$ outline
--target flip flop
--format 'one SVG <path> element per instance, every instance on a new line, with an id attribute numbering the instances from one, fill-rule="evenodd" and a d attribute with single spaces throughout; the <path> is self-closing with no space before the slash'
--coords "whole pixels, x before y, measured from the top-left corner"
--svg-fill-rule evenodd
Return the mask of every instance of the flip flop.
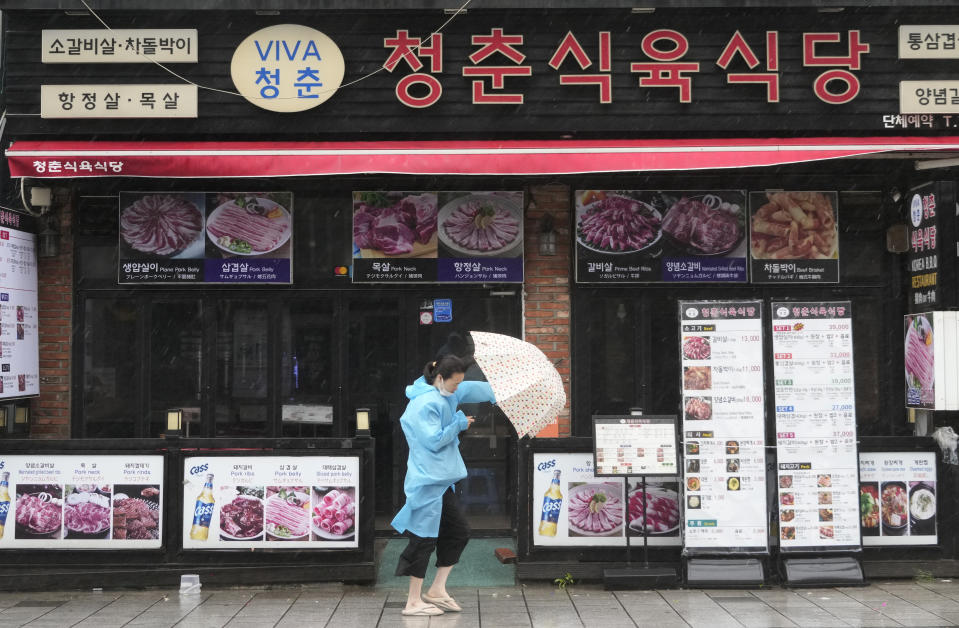
<path id="1" fill-rule="evenodd" d="M 421 597 L 424 601 L 446 611 L 460 612 L 463 608 L 451 597 L 447 597 L 443 598 L 439 597 L 432 597 L 424 594 Z"/>
<path id="2" fill-rule="evenodd" d="M 444 611 L 434 605 L 429 605 L 412 609 L 404 609 L 401 614 L 405 616 L 435 616 L 444 614 Z"/>

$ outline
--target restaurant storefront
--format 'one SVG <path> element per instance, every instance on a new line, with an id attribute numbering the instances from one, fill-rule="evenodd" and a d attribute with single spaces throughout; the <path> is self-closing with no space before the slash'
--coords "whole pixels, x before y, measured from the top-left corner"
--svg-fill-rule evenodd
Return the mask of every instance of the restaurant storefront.
<path id="1" fill-rule="evenodd" d="M 477 5 L 444 13 L 416 3 L 386 12 L 358 2 L 323 11 L 289 6 L 156 10 L 144 3 L 90 3 L 96 15 L 39 2 L 4 2 L 5 180 L 2 205 L 38 214 L 37 393 L 10 396 L 30 413 L 0 441 L 11 475 L 12 517 L 0 547 L 52 574 L 91 566 L 148 584 L 194 567 L 261 581 L 307 578 L 265 569 L 292 560 L 324 568 L 323 579 L 373 580 L 373 539 L 391 535 L 388 521 L 402 504 L 406 451 L 399 425 L 404 388 L 439 350 L 463 350 L 473 329 L 521 337 L 540 347 L 564 377 L 570 405 L 538 438 L 518 440 L 504 413 L 485 404 L 461 445 L 471 475 L 457 487 L 478 534 L 516 539 L 519 578 L 594 577 L 622 563 L 624 546 L 649 544 L 649 562 L 674 574 L 667 582 L 754 582 L 801 581 L 836 558 L 843 578 L 955 573 L 955 477 L 928 434 L 953 422 L 959 401 L 945 398 L 958 341 L 946 314 L 959 305 L 955 268 L 955 88 L 948 71 L 955 64 L 959 11 L 932 4 L 838 10 L 801 6 L 737 9 L 680 7 Z M 678 445 L 672 474 L 598 476 L 597 417 L 670 417 Z M 539 528 L 555 472 L 562 498 L 556 527 Z M 60 524 L 28 525 L 15 514 L 32 502 Z M 82 502 L 100 524 L 69 522 Z M 906 355 L 910 343 L 931 347 L 916 360 Z"/>

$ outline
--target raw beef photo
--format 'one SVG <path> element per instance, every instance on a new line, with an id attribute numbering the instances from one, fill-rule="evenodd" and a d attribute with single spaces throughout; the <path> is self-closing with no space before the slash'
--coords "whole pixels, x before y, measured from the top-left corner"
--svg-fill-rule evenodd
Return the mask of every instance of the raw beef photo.
<path id="1" fill-rule="evenodd" d="M 708 194 L 700 198 L 682 198 L 669 209 L 662 223 L 662 229 L 675 243 L 686 249 L 690 253 L 700 255 L 717 255 L 727 253 L 736 247 L 743 239 L 744 230 L 740 222 L 741 206 L 724 202 L 719 196 Z"/>
<path id="2" fill-rule="evenodd" d="M 264 506 L 262 498 L 264 493 L 263 487 L 254 487 L 238 486 L 232 493 L 234 497 L 220 508 L 219 524 L 221 531 L 221 538 L 228 540 L 262 540 L 264 527 Z"/>
<path id="3" fill-rule="evenodd" d="M 21 539 L 56 538 L 62 526 L 63 489 L 62 485 L 25 485 L 16 486 L 17 492 L 15 510 L 16 525 L 15 538 Z"/>
<path id="4" fill-rule="evenodd" d="M 160 487 L 156 485 L 114 485 L 112 523 L 112 539 L 117 540 L 155 540 L 160 538 Z"/>
<path id="5" fill-rule="evenodd" d="M 684 338 L 682 350 L 683 357 L 690 360 L 705 360 L 710 358 L 711 354 L 710 342 L 708 338 L 699 336 L 692 336 Z"/>
<path id="6" fill-rule="evenodd" d="M 88 485 L 66 485 L 65 490 L 66 496 L 64 501 L 63 516 L 64 538 L 109 538 L 111 526 L 110 504 L 111 500 L 111 489 L 109 485 L 104 486 Z"/>
<path id="7" fill-rule="evenodd" d="M 169 257 L 181 252 L 197 239 L 203 229 L 203 215 L 195 204 L 178 195 L 165 194 L 144 195 L 122 210 L 120 217 L 120 234 L 123 241 L 130 247 L 140 252 L 163 257 Z"/>
<path id="8" fill-rule="evenodd" d="M 438 207 L 435 193 L 413 194 L 391 192 L 354 192 L 353 221 L 353 239 L 355 247 L 360 250 L 362 257 L 395 256 L 411 256 L 435 257 Z"/>
<path id="9" fill-rule="evenodd" d="M 575 484 L 571 483 L 569 490 L 568 521 L 571 535 L 588 536 L 603 536 L 618 533 L 624 525 L 626 512 L 623 497 L 623 485 L 618 483 L 601 483 Z"/>
<path id="10" fill-rule="evenodd" d="M 705 397 L 691 397 L 686 399 L 684 406 L 684 411 L 686 420 L 710 420 L 712 417 L 712 403 L 711 398 Z"/>
<path id="11" fill-rule="evenodd" d="M 452 243 L 469 252 L 484 253 L 503 250 L 514 245 L 521 231 L 521 217 L 514 211 L 506 207 L 493 196 L 472 195 L 461 199 L 456 199 L 442 210 L 442 232 Z"/>
<path id="12" fill-rule="evenodd" d="M 654 244 L 661 237 L 661 214 L 647 203 L 629 197 L 604 193 L 603 198 L 592 202 L 577 211 L 577 239 L 582 245 L 599 252 L 627 253 L 640 251 Z"/>

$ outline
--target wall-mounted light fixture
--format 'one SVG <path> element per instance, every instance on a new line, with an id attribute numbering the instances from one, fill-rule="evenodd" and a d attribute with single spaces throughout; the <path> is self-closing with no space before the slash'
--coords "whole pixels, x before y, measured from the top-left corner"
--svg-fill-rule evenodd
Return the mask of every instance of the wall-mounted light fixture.
<path id="1" fill-rule="evenodd" d="M 358 408 L 355 410 L 356 422 L 356 436 L 370 436 L 370 408 Z"/>
<path id="2" fill-rule="evenodd" d="M 166 430 L 164 434 L 164 438 L 178 438 L 182 435 L 183 413 L 180 408 L 167 410 L 167 423 Z"/>
<path id="3" fill-rule="evenodd" d="M 551 214 L 544 214 L 540 220 L 539 225 L 539 254 L 542 256 L 556 256 L 556 234 L 554 228 L 554 220 Z"/>
<path id="4" fill-rule="evenodd" d="M 38 256 L 42 258 L 50 258 L 59 256 L 59 250 L 60 234 L 57 228 L 57 218 L 51 213 L 47 213 L 39 218 L 41 228 L 38 234 Z"/>

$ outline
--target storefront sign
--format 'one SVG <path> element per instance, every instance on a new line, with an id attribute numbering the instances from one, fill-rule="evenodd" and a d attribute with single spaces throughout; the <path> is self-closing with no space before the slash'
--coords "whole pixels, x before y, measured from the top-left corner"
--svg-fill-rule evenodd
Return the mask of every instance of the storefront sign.
<path id="1" fill-rule="evenodd" d="M 197 87 L 193 85 L 169 84 L 130 84 L 126 85 L 41 85 L 41 118 L 197 118 Z"/>
<path id="2" fill-rule="evenodd" d="M 281 24 L 262 29 L 245 38 L 234 52 L 230 69 L 234 85 L 243 97 L 256 106 L 273 112 L 296 112 L 308 110 L 330 99 L 341 84 L 345 71 L 344 59 L 339 48 L 327 35 L 307 26 L 288 24 Z"/>
<path id="3" fill-rule="evenodd" d="M 851 306 L 850 302 L 825 302 L 809 303 L 781 302 L 772 304 L 773 348 L 778 465 L 778 490 L 780 546 L 783 551 L 855 549 L 860 548 L 858 482 Z"/>
<path id="4" fill-rule="evenodd" d="M 190 550 L 240 549 L 314 549 L 359 547 L 360 516 L 372 516 L 372 513 L 361 513 L 359 487 L 359 459 L 354 456 L 323 457 L 317 456 L 293 456 L 219 457 L 208 456 L 184 458 L 183 519 L 182 524 L 183 548 Z"/>
<path id="5" fill-rule="evenodd" d="M 71 29 L 67 30 L 43 30 L 41 34 L 42 63 L 151 63 L 155 61 L 163 63 L 197 63 L 198 35 L 195 29 Z"/>
<path id="6" fill-rule="evenodd" d="M 762 301 L 715 302 L 680 301 L 683 422 L 682 426 L 685 457 L 685 548 L 688 553 L 767 552 L 767 546 L 762 306 Z"/>
<path id="7" fill-rule="evenodd" d="M 954 284 L 958 252 L 953 254 L 956 238 L 955 222 L 957 213 L 955 182 L 927 182 L 911 189 L 906 196 L 909 240 L 910 248 L 908 255 L 908 308 L 910 312 L 924 312 L 952 307 L 957 304 L 957 290 Z"/>
<path id="8" fill-rule="evenodd" d="M 442 192 L 357 191 L 353 193 L 353 282 L 361 283 L 521 283 L 523 279 L 523 193 L 507 191 L 495 192 Z"/>
<path id="9" fill-rule="evenodd" d="M 860 483 L 859 488 L 860 520 L 864 546 L 886 545 L 933 545 L 937 543 L 937 490 L 936 455 L 932 452 L 871 452 L 859 454 Z"/>
<path id="10" fill-rule="evenodd" d="M 751 277 L 753 283 L 839 283 L 838 193 L 834 192 L 792 191 L 750 192 L 750 239 Z"/>
<path id="11" fill-rule="evenodd" d="M 578 190 L 576 194 L 576 280 L 583 283 L 694 282 L 744 283 L 747 279 L 746 256 L 745 191 L 642 191 Z"/>
<path id="12" fill-rule="evenodd" d="M 39 395 L 39 354 L 37 240 L 33 219 L 18 213 L 7 210 L 0 210 L 0 399 Z"/>
<path id="13" fill-rule="evenodd" d="M 0 482 L 0 549 L 104 549 L 108 550 L 159 549 L 163 541 L 162 527 L 165 497 L 163 457 L 138 455 L 85 455 L 0 456 L 0 480 L 8 477 L 9 487 Z"/>
<path id="14" fill-rule="evenodd" d="M 639 416 L 626 415 L 622 416 L 593 416 L 594 466 L 596 476 L 676 476 L 679 462 L 676 444 L 677 416 Z"/>
<path id="15" fill-rule="evenodd" d="M 900 109 L 902 114 L 954 114 L 959 113 L 959 81 L 941 80 L 933 81 L 900 81 Z"/>
<path id="16" fill-rule="evenodd" d="M 626 530 L 631 538 L 643 536 L 644 520 L 647 528 L 649 546 L 680 546 L 680 498 L 678 478 L 663 478 L 659 481 L 647 481 L 645 485 L 637 478 L 599 478 L 594 474 L 593 455 L 589 453 L 534 453 L 533 458 L 531 510 L 534 514 L 531 532 L 534 546 L 570 547 L 585 546 L 601 546 L 624 547 L 626 543 Z M 644 491 L 646 500 L 645 517 L 643 507 Z"/>
<path id="17" fill-rule="evenodd" d="M 121 192 L 119 196 L 119 283 L 236 283 L 263 284 L 290 283 L 292 279 L 293 198 L 290 192 L 252 193 L 207 193 L 199 192 L 167 193 Z"/>
<path id="18" fill-rule="evenodd" d="M 959 35 L 959 25 L 899 25 L 898 47 L 900 59 L 954 59 L 959 58 L 959 49 L 957 49 L 957 35 Z"/>

